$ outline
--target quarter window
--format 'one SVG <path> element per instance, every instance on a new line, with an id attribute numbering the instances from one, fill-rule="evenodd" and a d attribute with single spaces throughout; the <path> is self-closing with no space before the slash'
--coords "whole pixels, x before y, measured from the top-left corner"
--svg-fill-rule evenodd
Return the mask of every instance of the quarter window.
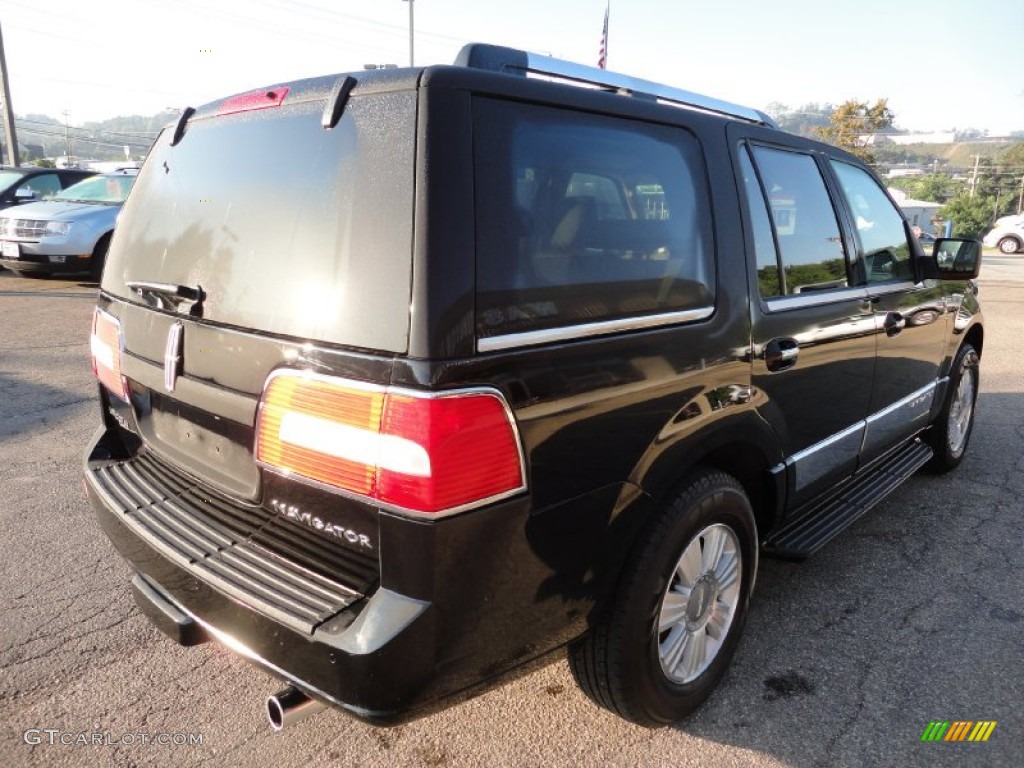
<path id="1" fill-rule="evenodd" d="M 905 281 L 913 279 L 911 252 L 902 216 L 876 181 L 864 170 L 843 162 L 832 161 L 832 165 L 854 220 L 859 254 L 864 263 L 869 284 L 897 280 Z"/>
<path id="2" fill-rule="evenodd" d="M 680 129 L 480 98 L 475 104 L 475 153 L 477 204 L 477 332 L 486 337 L 712 307 L 714 272 L 706 178 L 696 138 Z"/>
<path id="3" fill-rule="evenodd" d="M 760 183 L 749 177 L 750 167 L 744 170 L 747 193 L 755 235 L 759 284 L 762 296 L 766 297 L 807 293 L 843 288 L 849 285 L 848 268 L 837 218 L 823 179 L 814 158 L 808 154 L 756 146 L 752 150 Z M 774 237 L 771 248 L 763 220 L 765 210 L 770 214 L 770 224 Z M 771 264 L 775 244 L 777 244 L 778 265 Z"/>

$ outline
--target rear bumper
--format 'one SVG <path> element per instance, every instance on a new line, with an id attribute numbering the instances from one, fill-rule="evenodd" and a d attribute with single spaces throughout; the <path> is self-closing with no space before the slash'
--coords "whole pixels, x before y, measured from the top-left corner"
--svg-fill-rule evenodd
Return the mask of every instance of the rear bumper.
<path id="1" fill-rule="evenodd" d="M 531 515 L 526 497 L 432 523 L 380 514 L 380 582 L 335 613 L 321 619 L 308 631 L 272 615 L 241 593 L 205 578 L 207 571 L 167 551 L 140 532 L 127 505 L 103 487 L 101 469 L 111 463 L 109 445 L 117 428 L 103 427 L 97 433 L 85 458 L 86 491 L 102 528 L 136 573 L 136 600 L 155 624 L 179 643 L 193 644 L 213 638 L 317 699 L 374 724 L 393 724 L 421 715 L 480 692 L 516 669 L 527 668 L 585 631 L 596 588 L 593 570 L 578 559 L 586 544 L 599 541 L 579 529 L 565 535 L 583 516 L 603 529 L 609 516 L 595 504 L 615 499 L 607 493 L 570 502 L 554 517 Z"/>

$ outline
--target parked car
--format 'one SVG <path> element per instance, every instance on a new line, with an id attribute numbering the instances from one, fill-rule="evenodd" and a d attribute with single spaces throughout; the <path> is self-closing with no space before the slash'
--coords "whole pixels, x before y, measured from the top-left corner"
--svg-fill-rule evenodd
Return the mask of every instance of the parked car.
<path id="1" fill-rule="evenodd" d="M 970 281 L 979 271 L 980 242 L 940 238 L 945 268 L 924 252 L 871 168 L 840 149 L 783 132 L 758 110 L 512 49 L 470 45 L 454 66 L 363 72 L 285 83 L 188 110 L 157 139 L 124 208 L 101 285 L 90 338 L 103 423 L 87 447 L 83 475 L 100 524 L 135 573 L 131 582 L 141 611 L 179 643 L 223 642 L 290 684 L 266 706 L 277 729 L 329 703 L 374 724 L 395 723 L 445 706 L 566 649 L 577 682 L 595 702 L 635 722 L 656 726 L 687 716 L 713 691 L 738 646 L 761 554 L 800 559 L 818 550 L 922 467 L 945 473 L 962 461 L 973 427 L 984 321 Z"/>
<path id="2" fill-rule="evenodd" d="M 70 185 L 94 175 L 94 171 L 75 169 L 52 169 L 26 166 L 22 167 L 0 166 L 0 209 L 32 202 L 48 199 Z"/>
<path id="3" fill-rule="evenodd" d="M 94 175 L 71 186 L 44 202 L 35 203 L 0 212 L 0 264 L 21 276 L 40 277 L 56 273 L 89 272 L 94 279 L 99 279 L 118 214 L 134 183 L 137 170 L 108 174 Z"/>
<path id="4" fill-rule="evenodd" d="M 1024 215 L 1005 216 L 997 220 L 994 228 L 985 235 L 983 242 L 985 246 L 997 248 L 1004 254 L 1014 254 L 1024 251 Z"/>

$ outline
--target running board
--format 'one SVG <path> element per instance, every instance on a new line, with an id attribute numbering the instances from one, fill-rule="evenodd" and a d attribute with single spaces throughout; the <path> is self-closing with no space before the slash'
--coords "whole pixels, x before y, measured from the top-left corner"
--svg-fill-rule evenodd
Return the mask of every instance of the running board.
<path id="1" fill-rule="evenodd" d="M 897 488 L 926 463 L 933 455 L 932 449 L 924 443 L 915 441 L 896 452 L 821 505 L 773 533 L 761 547 L 764 554 L 789 560 L 803 560 L 821 548 L 837 535 L 852 524 Z"/>

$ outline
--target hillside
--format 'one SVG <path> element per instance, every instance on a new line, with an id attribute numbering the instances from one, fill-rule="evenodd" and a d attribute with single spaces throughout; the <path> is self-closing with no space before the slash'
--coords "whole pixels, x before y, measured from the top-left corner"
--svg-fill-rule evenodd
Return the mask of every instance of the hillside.
<path id="1" fill-rule="evenodd" d="M 59 120 L 48 115 L 32 114 L 15 117 L 16 130 L 23 161 L 29 161 L 38 157 L 55 158 L 64 155 L 69 144 L 73 156 L 85 159 L 100 160 L 125 160 L 125 146 L 132 159 L 137 159 L 145 155 L 160 129 L 176 117 L 174 111 L 165 111 L 151 116 L 134 115 L 121 116 L 98 122 L 91 122 L 78 126 L 67 126 Z"/>

